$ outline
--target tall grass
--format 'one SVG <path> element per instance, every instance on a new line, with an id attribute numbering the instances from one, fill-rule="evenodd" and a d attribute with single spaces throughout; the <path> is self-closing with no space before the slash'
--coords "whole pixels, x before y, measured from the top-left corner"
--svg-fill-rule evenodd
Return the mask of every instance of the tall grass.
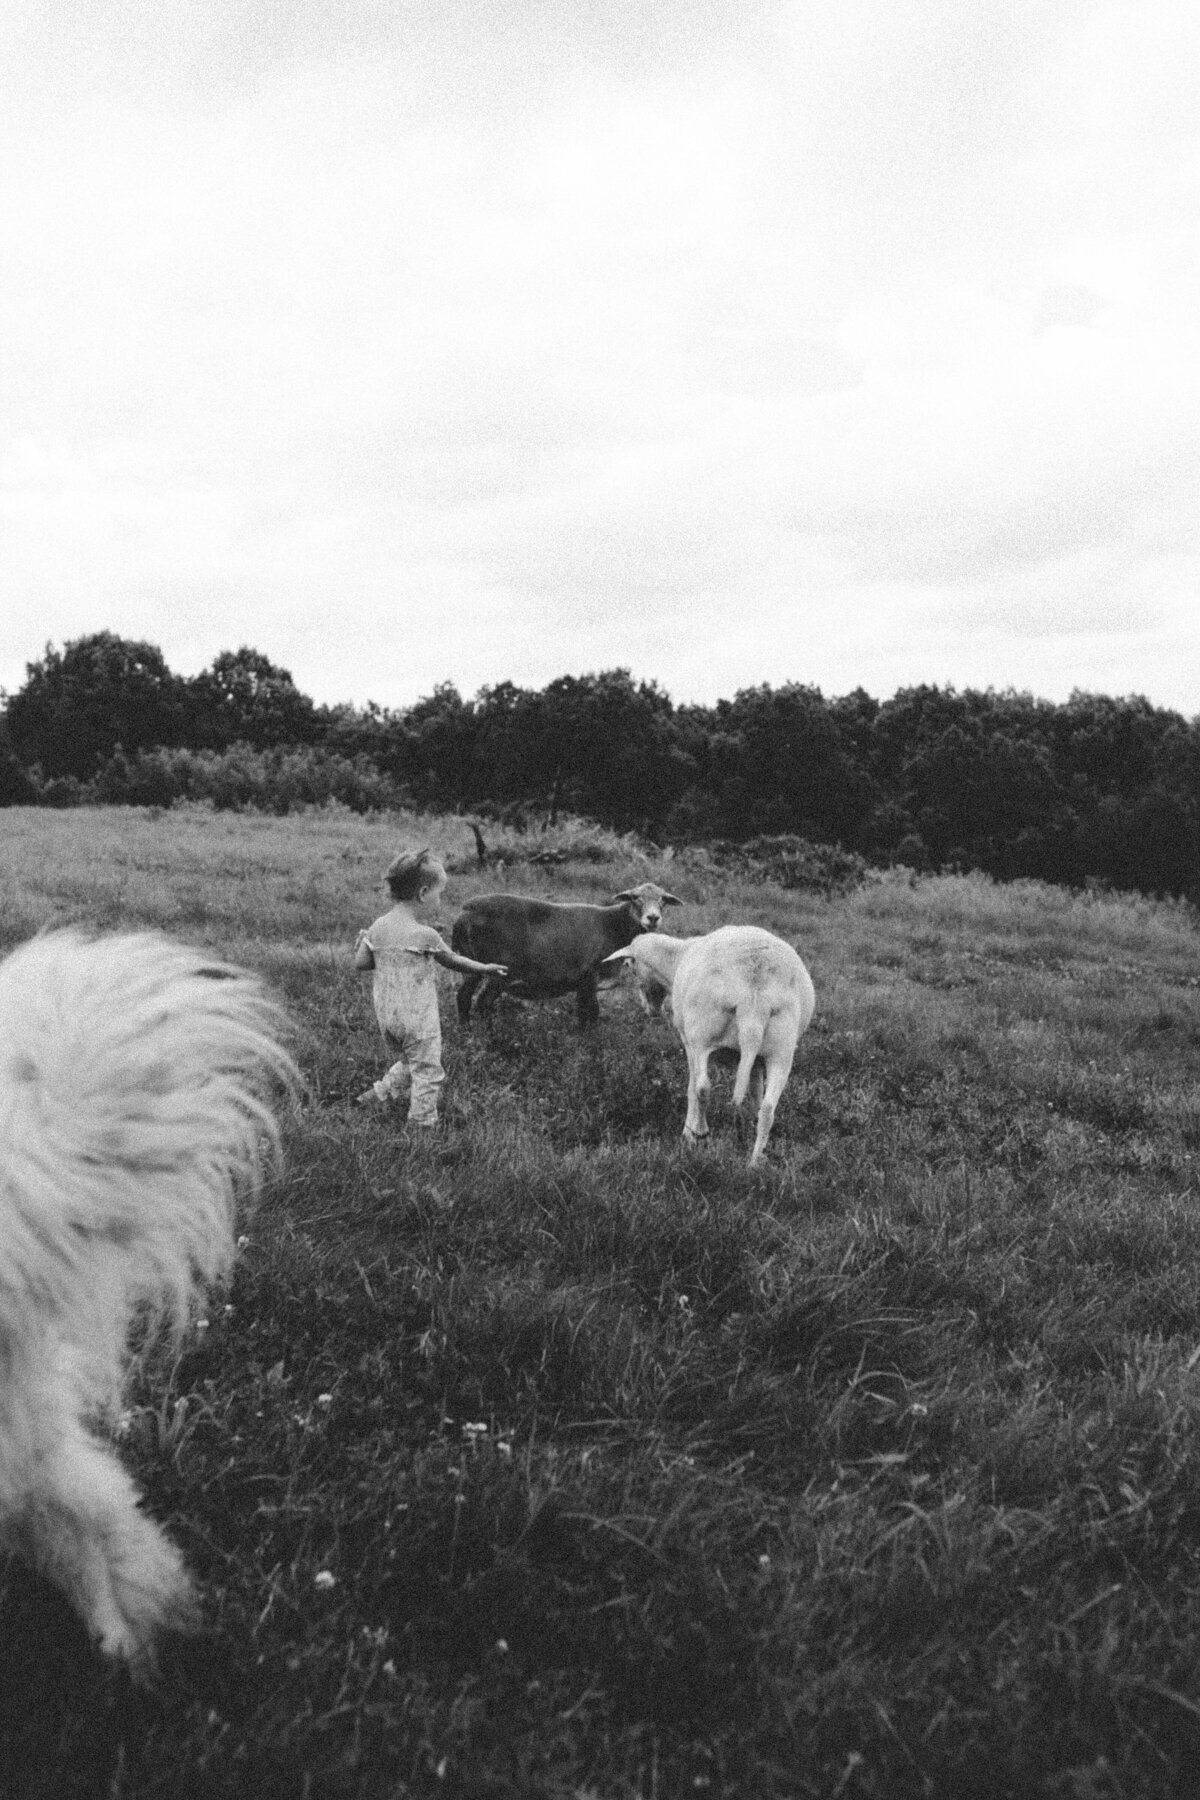
<path id="1" fill-rule="evenodd" d="M 7 813 L 3 928 L 9 942 L 54 919 L 155 926 L 218 947 L 265 971 L 290 1004 L 310 1093 L 289 1127 L 289 1169 L 248 1220 L 236 1279 L 178 1362 L 142 1387 L 124 1433 L 127 1457 L 204 1584 L 206 1631 L 169 1649 L 159 1686 L 142 1696 L 99 1667 L 56 1598 L 18 1567 L 8 1572 L 0 1671 L 0 1786 L 19 1794 L 154 1796 L 985 1796 L 1194 1794 L 1200 1758 L 1200 1196 L 1200 939 L 1183 908 L 960 878 L 884 881 L 830 901 L 678 860 L 660 868 L 615 842 L 612 862 L 476 872 L 460 820 L 18 811 Z M 749 1171 L 747 1134 L 720 1103 L 710 1149 L 684 1150 L 682 1053 L 620 985 L 603 994 L 600 1030 L 581 1036 L 570 1003 L 500 1008 L 491 1026 L 447 1031 L 446 1127 L 428 1143 L 346 1104 L 380 1066 L 374 1019 L 347 950 L 379 907 L 378 876 L 399 842 L 431 842 L 459 866 L 446 907 L 487 885 L 596 897 L 655 873 L 687 902 L 680 930 L 753 919 L 795 941 L 812 970 L 820 1007 L 780 1109 L 767 1168 Z"/>

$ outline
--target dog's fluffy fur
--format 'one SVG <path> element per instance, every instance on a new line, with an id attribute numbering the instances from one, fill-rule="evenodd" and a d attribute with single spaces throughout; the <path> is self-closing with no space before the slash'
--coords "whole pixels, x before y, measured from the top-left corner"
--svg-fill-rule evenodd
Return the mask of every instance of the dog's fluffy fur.
<path id="1" fill-rule="evenodd" d="M 293 1065 L 277 1040 L 282 1018 L 252 977 L 150 933 L 90 939 L 73 930 L 35 937 L 0 964 L 0 1539 L 60 1586 L 104 1651 L 145 1670 L 159 1626 L 188 1624 L 195 1604 L 180 1553 L 138 1506 L 135 1486 L 94 1426 L 115 1418 L 128 1372 L 130 1329 L 143 1318 L 180 1333 L 206 1285 L 227 1272 L 234 1254 L 235 1195 L 256 1182 L 279 1146 L 272 1090 L 293 1080 Z"/>

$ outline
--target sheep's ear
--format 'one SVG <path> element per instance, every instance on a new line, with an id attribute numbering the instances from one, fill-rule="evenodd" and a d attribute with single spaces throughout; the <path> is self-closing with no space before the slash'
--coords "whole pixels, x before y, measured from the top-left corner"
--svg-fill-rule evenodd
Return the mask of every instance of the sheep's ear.
<path id="1" fill-rule="evenodd" d="M 633 958 L 634 954 L 632 946 L 624 946 L 602 960 L 601 967 L 623 963 Z"/>
<path id="2" fill-rule="evenodd" d="M 632 904 L 638 904 L 642 896 L 631 890 L 624 890 L 614 895 L 612 903 L 626 901 Z"/>
<path id="3" fill-rule="evenodd" d="M 663 892 L 662 897 L 662 904 L 669 906 L 682 906 L 684 903 L 676 896 L 670 893 Z"/>

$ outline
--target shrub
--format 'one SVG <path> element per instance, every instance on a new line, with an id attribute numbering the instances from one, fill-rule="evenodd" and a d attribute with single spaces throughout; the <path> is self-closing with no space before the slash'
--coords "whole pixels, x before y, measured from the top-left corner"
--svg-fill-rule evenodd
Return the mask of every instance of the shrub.
<path id="1" fill-rule="evenodd" d="M 0 748 L 0 807 L 36 804 L 38 797 L 37 784 L 29 773 L 9 750 Z"/>
<path id="2" fill-rule="evenodd" d="M 34 792 L 35 803 L 66 805 L 82 802 L 169 807 L 177 800 L 208 801 L 216 811 L 263 811 L 283 815 L 336 802 L 357 813 L 400 809 L 409 802 L 408 790 L 385 774 L 365 755 L 349 758 L 312 747 L 257 749 L 243 742 L 222 751 L 169 749 L 142 752 L 131 758 L 119 748 L 88 785 L 69 790 L 60 779 Z"/>
<path id="3" fill-rule="evenodd" d="M 598 865 L 627 862 L 653 853 L 655 847 L 634 832 L 619 834 L 588 818 L 564 817 L 557 824 L 531 833 L 524 824 L 505 825 L 499 822 L 480 829 L 488 864 L 554 866 L 577 863 Z M 479 867 L 477 852 L 469 852 L 453 860 L 448 866 L 453 872 Z"/>
<path id="4" fill-rule="evenodd" d="M 74 775 L 53 777 L 39 786 L 36 803 L 43 806 L 58 808 L 70 808 L 82 804 L 86 797 L 86 790 Z"/>
<path id="5" fill-rule="evenodd" d="M 712 847 L 716 861 L 750 879 L 773 883 L 786 889 L 797 889 L 829 895 L 848 892 L 859 886 L 867 879 L 868 865 L 862 857 L 835 844 L 817 843 L 793 835 L 758 836 L 740 845 L 719 839 Z"/>
<path id="6" fill-rule="evenodd" d="M 88 798 L 104 804 L 142 805 L 169 808 L 181 796 L 182 784 L 177 762 L 179 753 L 162 750 L 140 753 L 131 761 L 119 747 L 89 785 Z"/>

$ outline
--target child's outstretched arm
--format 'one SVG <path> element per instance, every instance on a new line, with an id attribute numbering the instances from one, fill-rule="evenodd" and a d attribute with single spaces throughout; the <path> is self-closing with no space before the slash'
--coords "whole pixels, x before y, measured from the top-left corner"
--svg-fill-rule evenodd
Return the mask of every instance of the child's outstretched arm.
<path id="1" fill-rule="evenodd" d="M 375 959 L 373 950 L 368 940 L 367 930 L 360 931 L 356 940 L 354 954 L 354 965 L 357 970 L 363 971 L 373 969 L 375 965 Z"/>
<path id="2" fill-rule="evenodd" d="M 481 963 L 457 954 L 451 950 L 431 952 L 435 961 L 445 968 L 464 974 L 507 976 L 508 970 L 506 965 L 495 963 Z"/>

